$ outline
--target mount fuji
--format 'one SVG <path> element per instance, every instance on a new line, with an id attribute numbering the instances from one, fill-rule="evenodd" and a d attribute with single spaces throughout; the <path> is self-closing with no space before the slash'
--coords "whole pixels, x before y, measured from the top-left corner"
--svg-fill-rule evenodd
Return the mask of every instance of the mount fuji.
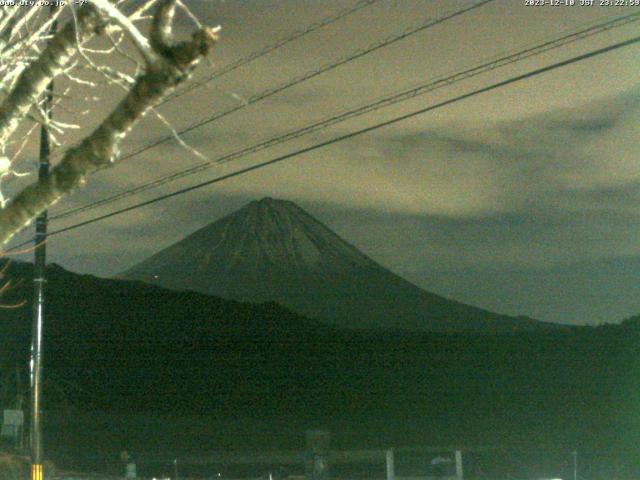
<path id="1" fill-rule="evenodd" d="M 548 328 L 558 326 L 524 317 L 512 317 L 494 313 L 439 296 L 421 289 L 386 269 L 351 245 L 293 202 L 268 198 L 250 203 L 236 212 L 210 224 L 127 270 L 120 276 L 132 280 L 138 280 L 176 290 L 190 290 L 240 301 L 257 302 L 275 301 L 298 313 L 336 326 L 357 329 L 389 329 L 431 331 L 457 331 L 470 330 L 490 332 Z"/>

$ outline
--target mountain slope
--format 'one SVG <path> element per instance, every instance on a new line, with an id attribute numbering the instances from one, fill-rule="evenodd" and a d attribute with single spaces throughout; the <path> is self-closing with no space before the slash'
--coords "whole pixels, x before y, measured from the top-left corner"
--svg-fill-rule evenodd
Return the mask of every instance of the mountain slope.
<path id="1" fill-rule="evenodd" d="M 275 301 L 301 314 L 344 327 L 450 331 L 459 330 L 498 330 L 531 329 L 551 326 L 531 319 L 503 316 L 447 299 L 423 290 L 387 270 L 345 241 L 320 222 L 292 202 L 266 198 L 251 204 L 203 228 L 129 269 L 122 276 L 178 290 L 192 290 L 237 300 L 254 302 Z"/>

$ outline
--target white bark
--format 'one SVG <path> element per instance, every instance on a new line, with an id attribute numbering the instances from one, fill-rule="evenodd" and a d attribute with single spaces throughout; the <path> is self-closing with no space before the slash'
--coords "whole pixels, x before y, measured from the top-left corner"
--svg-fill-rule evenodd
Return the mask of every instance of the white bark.
<path id="1" fill-rule="evenodd" d="M 62 72 L 79 47 L 78 42 L 84 42 L 100 31 L 105 25 L 104 20 L 94 7 L 87 5 L 80 8 L 77 18 L 77 22 L 70 22 L 49 41 L 44 51 L 39 55 L 38 59 L 30 64 L 20 75 L 11 91 L 0 106 L 0 145 L 5 145 L 16 130 L 33 105 L 37 103 L 51 81 Z"/>
<path id="2" fill-rule="evenodd" d="M 108 0 L 91 0 L 96 6 L 106 14 L 109 18 L 117 23 L 129 35 L 148 65 L 151 65 L 159 61 L 159 58 L 152 48 L 147 39 L 137 28 L 132 21 L 121 12 Z"/>
<path id="3" fill-rule="evenodd" d="M 189 76 L 190 72 L 209 51 L 217 39 L 217 29 L 203 27 L 195 31 L 190 41 L 173 44 L 171 25 L 176 0 L 160 0 L 153 18 L 149 41 L 142 42 L 139 31 L 124 21 L 102 0 L 92 1 L 107 14 L 100 16 L 93 7 L 85 9 L 78 14 L 79 33 L 84 39 L 105 26 L 106 21 L 116 21 L 123 30 L 133 38 L 138 48 L 150 49 L 144 56 L 147 62 L 144 73 L 139 75 L 126 96 L 97 128 L 78 145 L 68 150 L 60 161 L 52 170 L 48 178 L 30 185 L 13 198 L 6 207 L 0 210 L 0 245 L 4 244 L 35 217 L 83 182 L 88 174 L 111 164 L 117 160 L 119 144 L 133 126 L 143 115 Z M 31 105 L 41 94 L 50 80 L 61 72 L 77 48 L 74 29 L 68 26 L 51 39 L 42 56 L 23 73 L 18 82 L 19 88 L 15 89 L 7 99 L 7 108 L 0 112 L 0 146 L 7 140 Z"/>

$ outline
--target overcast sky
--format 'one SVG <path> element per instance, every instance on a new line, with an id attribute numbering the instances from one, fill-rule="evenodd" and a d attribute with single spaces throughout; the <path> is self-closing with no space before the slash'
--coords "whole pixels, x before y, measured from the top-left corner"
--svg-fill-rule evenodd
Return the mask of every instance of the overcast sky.
<path id="1" fill-rule="evenodd" d="M 578 324 L 616 322 L 640 312 L 640 164 L 637 145 L 640 121 L 640 47 L 634 45 L 447 106 L 404 122 L 327 147 L 274 166 L 49 239 L 49 259 L 75 271 L 109 277 L 248 202 L 266 195 L 295 201 L 378 262 L 427 290 L 501 313 L 527 315 L 544 320 Z M 382 97 L 607 19 L 639 11 L 640 7 L 526 6 L 524 0 L 498 0 L 291 88 L 184 136 L 184 140 L 211 159 Z M 475 3 L 467 0 L 381 0 L 159 108 L 177 129 L 234 106 L 256 94 L 427 20 Z M 442 101 L 504 79 L 632 37 L 640 31 L 636 22 L 404 102 L 91 212 L 52 223 L 51 230 L 63 227 L 275 156 Z M 203 23 L 222 25 L 222 38 L 212 57 L 213 66 L 203 66 L 197 76 L 206 75 L 357 2 L 318 0 L 186 0 Z M 203 161 L 173 143 L 149 151 L 90 178 L 87 187 L 54 207 L 53 214 Z M 125 154 L 167 134 L 165 126 L 149 115 L 122 146 Z M 104 89 L 92 115 L 83 121 L 83 127 L 99 121 L 120 94 Z M 14 243 L 29 237 L 26 231 Z"/>

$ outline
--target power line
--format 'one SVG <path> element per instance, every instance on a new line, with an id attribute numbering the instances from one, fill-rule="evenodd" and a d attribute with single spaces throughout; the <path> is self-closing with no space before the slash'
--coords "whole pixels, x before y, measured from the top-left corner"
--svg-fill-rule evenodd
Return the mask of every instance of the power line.
<path id="1" fill-rule="evenodd" d="M 356 12 L 372 5 L 381 0 L 361 0 L 353 6 L 339 11 L 331 15 L 309 25 L 305 29 L 295 31 L 288 36 L 279 40 L 274 43 L 237 60 L 219 70 L 214 72 L 205 78 L 191 84 L 179 92 L 175 92 L 164 99 L 155 106 L 157 107 L 163 105 L 193 90 L 202 86 L 270 53 L 281 48 L 290 43 L 296 40 L 334 23 Z M 58 158 L 64 154 L 59 153 L 54 156 Z"/>
<path id="2" fill-rule="evenodd" d="M 323 74 L 404 39 L 492 2 L 496 0 L 482 0 L 470 6 L 449 13 L 416 26 L 410 27 L 401 33 L 392 35 L 363 49 L 356 51 L 333 62 L 321 66 L 287 82 L 261 92 L 252 96 L 243 103 L 197 122 L 179 131 L 179 136 L 211 123 L 292 87 Z M 164 137 L 120 158 L 120 161 L 129 159 L 175 138 L 173 134 Z"/>
<path id="3" fill-rule="evenodd" d="M 372 5 L 381 0 L 363 0 L 350 7 L 342 10 L 317 22 L 312 23 L 303 30 L 296 31 L 287 37 L 279 40 L 273 44 L 263 48 L 235 61 L 219 70 L 200 80 L 192 83 L 187 87 L 165 98 L 159 105 L 162 105 L 233 71 L 274 51 L 279 49 L 292 42 L 317 30 L 332 24 L 364 8 Z"/>
<path id="4" fill-rule="evenodd" d="M 221 182 L 225 180 L 287 160 L 306 153 L 367 133 L 380 129 L 466 99 L 484 93 L 560 68 L 640 42 L 640 36 L 602 48 L 559 62 L 489 85 L 401 116 L 318 143 L 252 166 L 203 182 L 128 207 L 50 232 L 49 236 L 57 235 L 69 231 L 119 215 L 161 201 L 199 189 L 212 184 Z M 30 241 L 11 248 L 9 252 L 21 247 Z"/>
<path id="5" fill-rule="evenodd" d="M 481 74 L 549 51 L 596 34 L 626 25 L 640 20 L 640 12 L 615 18 L 514 53 L 486 61 L 481 64 L 457 73 L 430 81 L 425 84 L 388 96 L 369 104 L 339 114 L 285 134 L 277 136 L 252 146 L 221 156 L 214 160 L 208 161 L 170 174 L 121 192 L 81 206 L 64 211 L 51 218 L 56 220 L 82 213 L 116 201 L 206 170 L 220 164 L 229 162 L 271 147 L 328 127 L 335 124 L 348 120 L 415 97 Z"/>

